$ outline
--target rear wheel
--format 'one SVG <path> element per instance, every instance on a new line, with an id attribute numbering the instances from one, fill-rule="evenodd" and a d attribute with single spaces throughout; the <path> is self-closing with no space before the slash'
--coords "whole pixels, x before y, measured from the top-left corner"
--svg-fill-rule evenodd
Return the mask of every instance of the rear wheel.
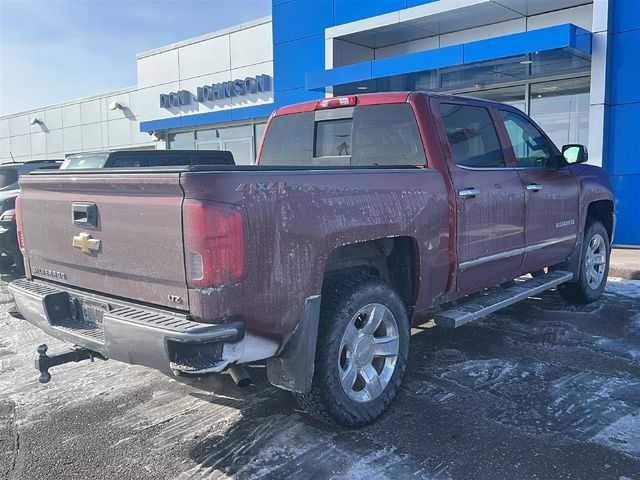
<path id="1" fill-rule="evenodd" d="M 384 282 L 374 277 L 345 278 L 332 281 L 324 288 L 314 375 L 311 392 L 304 394 L 296 394 L 297 401 L 306 412 L 325 421 L 334 421 L 346 427 L 359 427 L 373 422 L 384 412 L 396 396 L 407 363 L 409 344 L 409 321 L 406 307 L 392 288 Z"/>
<path id="2" fill-rule="evenodd" d="M 559 292 L 565 300 L 574 303 L 591 303 L 599 299 L 605 289 L 609 268 L 610 254 L 609 237 L 604 225 L 598 221 L 593 221 L 586 227 L 582 249 L 581 268 L 576 282 L 563 284 L 558 287 Z"/>

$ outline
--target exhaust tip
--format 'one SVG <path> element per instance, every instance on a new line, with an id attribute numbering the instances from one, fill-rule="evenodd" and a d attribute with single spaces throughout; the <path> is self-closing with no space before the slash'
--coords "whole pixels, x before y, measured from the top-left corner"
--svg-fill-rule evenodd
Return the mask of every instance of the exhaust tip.
<path id="1" fill-rule="evenodd" d="M 228 368 L 229 374 L 237 386 L 243 388 L 248 386 L 252 384 L 252 380 L 250 376 L 245 367 L 237 365 L 233 365 Z"/>

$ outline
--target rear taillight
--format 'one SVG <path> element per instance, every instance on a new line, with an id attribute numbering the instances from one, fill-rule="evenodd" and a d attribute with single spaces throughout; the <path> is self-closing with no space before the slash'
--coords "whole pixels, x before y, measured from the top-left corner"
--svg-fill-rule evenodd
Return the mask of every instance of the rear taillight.
<path id="1" fill-rule="evenodd" d="M 241 209 L 233 206 L 195 200 L 185 199 L 183 206 L 183 223 L 185 246 L 185 261 L 187 272 L 187 279 L 189 287 L 216 287 L 241 281 L 245 273 L 244 215 Z"/>
<path id="2" fill-rule="evenodd" d="M 21 209 L 21 197 L 22 196 L 18 195 L 15 201 L 15 217 L 17 236 L 18 245 L 21 252 L 23 256 L 27 255 L 24 239 Z"/>
<path id="3" fill-rule="evenodd" d="M 351 107 L 356 106 L 357 102 L 357 96 L 347 96 L 345 97 L 338 97 L 326 99 L 318 101 L 315 108 L 318 110 L 335 108 L 346 107 Z"/>

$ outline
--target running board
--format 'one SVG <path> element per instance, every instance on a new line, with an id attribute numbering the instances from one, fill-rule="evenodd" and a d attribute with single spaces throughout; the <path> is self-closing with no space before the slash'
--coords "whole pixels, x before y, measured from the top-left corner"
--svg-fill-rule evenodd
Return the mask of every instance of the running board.
<path id="1" fill-rule="evenodd" d="M 572 272 L 560 271 L 553 271 L 527 280 L 516 280 L 516 285 L 508 288 L 491 291 L 478 298 L 473 298 L 462 301 L 457 305 L 445 311 L 437 313 L 434 320 L 437 326 L 448 328 L 456 328 L 484 317 L 492 313 L 562 284 L 571 280 L 573 276 Z"/>

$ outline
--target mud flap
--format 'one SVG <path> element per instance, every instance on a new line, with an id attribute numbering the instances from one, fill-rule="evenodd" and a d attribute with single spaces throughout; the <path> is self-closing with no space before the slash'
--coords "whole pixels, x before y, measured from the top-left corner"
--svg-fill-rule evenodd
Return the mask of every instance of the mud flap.
<path id="1" fill-rule="evenodd" d="M 311 389 L 313 376 L 320 311 L 321 295 L 306 298 L 302 316 L 294 333 L 280 355 L 267 359 L 267 378 L 272 385 L 290 391 L 300 393 L 308 393 Z"/>
<path id="2" fill-rule="evenodd" d="M 582 252 L 583 244 L 584 232 L 580 234 L 576 243 L 574 250 L 568 258 L 562 263 L 554 266 L 549 269 L 552 271 L 558 271 L 556 270 L 567 271 L 573 273 L 573 279 L 566 283 L 573 283 L 578 281 L 581 268 L 582 258 Z"/>

